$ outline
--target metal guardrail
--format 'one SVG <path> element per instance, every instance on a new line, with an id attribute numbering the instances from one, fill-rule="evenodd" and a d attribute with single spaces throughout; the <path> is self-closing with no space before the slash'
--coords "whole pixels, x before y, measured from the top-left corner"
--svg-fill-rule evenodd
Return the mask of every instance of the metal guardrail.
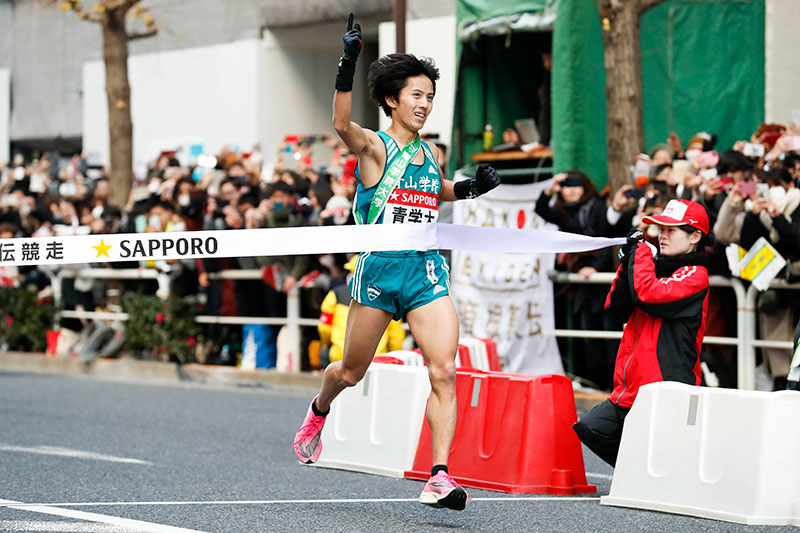
<path id="1" fill-rule="evenodd" d="M 737 302 L 737 337 L 720 337 L 710 336 L 704 338 L 704 343 L 737 346 L 737 385 L 738 389 L 755 390 L 756 384 L 755 372 L 756 348 L 768 348 L 793 349 L 793 343 L 788 341 L 762 340 L 756 338 L 756 300 L 759 292 L 752 284 L 745 289 L 745 285 L 739 278 L 726 278 L 722 276 L 709 276 L 709 284 L 713 287 L 729 287 L 733 289 Z M 550 279 L 556 283 L 579 284 L 599 284 L 610 285 L 615 277 L 615 273 L 596 273 L 587 278 L 577 274 L 552 271 L 549 275 Z M 561 337 L 595 338 L 616 339 L 621 338 L 623 332 L 612 332 L 592 330 L 555 330 L 554 335 Z M 773 281 L 769 288 L 782 289 L 800 289 L 800 283 L 790 284 L 783 281 Z"/>
<path id="2" fill-rule="evenodd" d="M 317 319 L 305 319 L 300 317 L 300 309 L 299 286 L 294 286 L 287 294 L 287 317 L 204 316 L 197 316 L 195 322 L 202 324 L 219 324 L 240 325 L 261 324 L 286 326 L 294 353 L 300 353 L 301 326 L 315 327 L 319 324 Z M 114 279 L 121 280 L 153 279 L 157 281 L 159 286 L 156 295 L 165 300 L 170 295 L 171 277 L 167 274 L 150 268 L 127 269 L 89 268 L 71 269 L 67 268 L 54 272 L 48 272 L 53 289 L 54 299 L 58 303 L 61 299 L 61 281 L 66 278 Z M 74 318 L 84 320 L 112 320 L 123 321 L 128 319 L 129 314 L 121 312 L 71 310 L 59 311 L 57 318 Z M 262 279 L 260 270 L 250 269 L 248 270 L 230 270 L 207 274 L 210 279 L 255 280 Z"/>
<path id="3" fill-rule="evenodd" d="M 739 389 L 755 390 L 755 372 L 756 348 L 768 348 L 793 349 L 793 342 L 756 339 L 756 299 L 759 291 L 752 285 L 746 288 L 741 279 L 710 276 L 709 280 L 711 287 L 729 287 L 733 289 L 737 299 L 737 337 L 705 337 L 704 343 L 737 346 L 737 385 Z M 48 272 L 56 302 L 61 301 L 61 281 L 66 278 L 115 279 L 135 280 L 140 279 L 152 279 L 158 282 L 157 296 L 167 298 L 170 293 L 171 279 L 168 274 L 149 268 L 129 269 L 84 268 L 76 269 L 64 268 L 56 272 Z M 295 354 L 300 352 L 300 327 L 316 327 L 319 321 L 300 317 L 299 286 L 295 286 L 287 294 L 287 317 L 260 317 L 198 316 L 195 322 L 203 324 L 229 324 L 233 325 L 262 324 L 286 326 Z M 612 284 L 615 273 L 596 273 L 587 278 L 576 274 L 552 271 L 548 275 L 555 283 L 578 284 Z M 552 334 L 559 337 L 607 339 L 621 339 L 622 331 L 574 330 L 555 329 Z M 127 313 L 73 310 L 59 312 L 59 318 L 67 318 L 107 320 L 127 320 Z M 261 270 L 228 270 L 209 274 L 209 279 L 255 280 L 261 279 Z M 800 289 L 800 283 L 791 284 L 781 281 L 774 281 L 769 287 L 777 289 Z"/>

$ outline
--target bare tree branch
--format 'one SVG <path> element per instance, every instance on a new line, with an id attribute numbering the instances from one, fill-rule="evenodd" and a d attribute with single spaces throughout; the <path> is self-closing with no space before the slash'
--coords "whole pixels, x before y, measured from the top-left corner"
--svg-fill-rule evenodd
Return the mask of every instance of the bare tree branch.
<path id="1" fill-rule="evenodd" d="M 126 11 L 141 1 L 139 0 L 106 0 L 100 3 L 108 10 L 124 9 Z"/>
<path id="2" fill-rule="evenodd" d="M 144 38 L 150 37 L 155 35 L 159 32 L 157 28 L 152 28 L 146 31 L 130 34 L 130 32 L 127 36 L 128 41 L 131 41 Z"/>
<path id="3" fill-rule="evenodd" d="M 104 22 L 105 18 L 104 14 L 98 13 L 90 13 L 83 11 L 76 13 L 77 17 L 83 20 L 87 20 L 93 22 L 100 23 L 102 24 Z"/>
<path id="4" fill-rule="evenodd" d="M 666 0 L 641 0 L 638 6 L 638 11 L 640 15 L 652 8 L 664 2 Z"/>

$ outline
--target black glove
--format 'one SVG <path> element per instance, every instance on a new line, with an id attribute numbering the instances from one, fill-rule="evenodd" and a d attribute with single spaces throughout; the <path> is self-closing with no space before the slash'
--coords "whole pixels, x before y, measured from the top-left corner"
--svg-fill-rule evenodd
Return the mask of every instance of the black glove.
<path id="1" fill-rule="evenodd" d="M 356 62 L 360 53 L 362 42 L 362 37 L 360 24 L 353 24 L 354 19 L 354 15 L 350 12 L 347 25 L 347 31 L 343 37 L 343 53 L 339 63 L 335 86 L 337 91 L 348 92 L 352 91 L 353 82 Z"/>
<path id="2" fill-rule="evenodd" d="M 500 178 L 496 170 L 488 164 L 480 164 L 476 172 L 476 176 L 474 186 L 478 196 L 486 193 L 497 187 L 501 182 Z"/>
<path id="3" fill-rule="evenodd" d="M 634 227 L 628 233 L 626 237 L 626 243 L 619 249 L 618 256 L 623 266 L 623 268 L 627 266 L 628 259 L 632 248 L 638 245 L 638 243 L 645 241 L 643 233 Z"/>
<path id="4" fill-rule="evenodd" d="M 362 44 L 362 36 L 360 24 L 353 24 L 354 20 L 354 16 L 351 12 L 348 18 L 347 31 L 343 37 L 343 44 L 344 42 L 342 60 L 356 62 L 360 53 Z"/>
<path id="5" fill-rule="evenodd" d="M 498 186 L 501 182 L 500 178 L 496 170 L 488 164 L 480 164 L 477 170 L 475 178 L 458 182 L 454 186 L 454 193 L 457 199 L 473 199 L 492 190 Z"/>

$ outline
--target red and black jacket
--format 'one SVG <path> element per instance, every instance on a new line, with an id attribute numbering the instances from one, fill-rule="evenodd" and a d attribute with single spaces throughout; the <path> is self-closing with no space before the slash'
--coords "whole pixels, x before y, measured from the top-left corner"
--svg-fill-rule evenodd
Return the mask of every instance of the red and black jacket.
<path id="1" fill-rule="evenodd" d="M 708 306 L 709 281 L 703 253 L 694 253 L 654 258 L 648 245 L 640 242 L 620 266 L 606 300 L 605 309 L 620 318 L 628 317 L 616 360 L 614 376 L 614 389 L 609 398 L 614 404 L 631 408 L 640 387 L 648 383 L 663 381 L 673 381 L 696 385 L 701 383 L 700 355 Z"/>

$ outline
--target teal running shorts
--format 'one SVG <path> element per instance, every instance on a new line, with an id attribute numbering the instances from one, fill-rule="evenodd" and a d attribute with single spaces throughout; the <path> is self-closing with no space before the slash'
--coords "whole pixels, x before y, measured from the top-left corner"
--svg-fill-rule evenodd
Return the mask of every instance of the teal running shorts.
<path id="1" fill-rule="evenodd" d="M 395 320 L 402 319 L 410 311 L 449 293 L 449 267 L 444 258 L 435 250 L 430 251 L 386 252 L 366 252 L 359 255 L 349 285 L 352 298 L 361 304 L 384 310 L 393 314 Z"/>

